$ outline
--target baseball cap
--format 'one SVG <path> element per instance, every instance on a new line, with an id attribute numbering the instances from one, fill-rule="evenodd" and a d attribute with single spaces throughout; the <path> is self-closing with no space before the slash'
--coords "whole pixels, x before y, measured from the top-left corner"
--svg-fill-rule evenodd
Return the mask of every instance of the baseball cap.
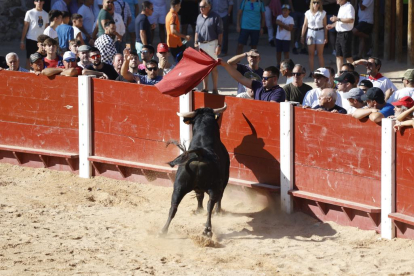
<path id="1" fill-rule="evenodd" d="M 260 54 L 258 50 L 256 49 L 252 49 L 246 53 L 248 54 L 246 55 L 251 56 L 260 56 Z"/>
<path id="2" fill-rule="evenodd" d="M 30 55 L 30 62 L 33 63 L 34 63 L 38 60 L 43 58 L 41 54 L 37 52 Z"/>
<path id="3" fill-rule="evenodd" d="M 359 86 L 364 86 L 369 88 L 373 87 L 373 83 L 369 80 L 367 79 L 363 79 L 365 80 L 361 80 L 359 84 Z"/>
<path id="4" fill-rule="evenodd" d="M 63 60 L 66 61 L 68 59 L 76 59 L 76 57 L 74 53 L 70 51 L 66 51 L 63 56 Z"/>
<path id="5" fill-rule="evenodd" d="M 376 87 L 370 87 L 365 94 L 361 96 L 361 100 L 364 101 L 370 100 L 374 100 L 378 102 L 383 102 L 385 97 L 383 92 L 380 88 Z"/>
<path id="6" fill-rule="evenodd" d="M 410 108 L 414 106 L 414 101 L 411 97 L 407 96 L 404 97 L 397 101 L 392 103 L 392 105 L 397 106 L 404 106 L 408 108 Z"/>
<path id="7" fill-rule="evenodd" d="M 403 78 L 407 80 L 412 81 L 414 80 L 414 69 L 410 69 L 406 70 L 403 76 Z"/>
<path id="8" fill-rule="evenodd" d="M 315 75 L 319 75 L 323 76 L 327 78 L 331 77 L 330 76 L 329 70 L 325 68 L 319 68 L 315 70 L 313 74 Z"/>
<path id="9" fill-rule="evenodd" d="M 282 10 L 285 9 L 286 9 L 290 10 L 290 6 L 288 4 L 284 4 L 283 6 L 282 4 Z"/>
<path id="10" fill-rule="evenodd" d="M 344 73 L 338 77 L 333 79 L 336 81 L 341 82 L 348 82 L 352 84 L 356 83 L 355 82 L 355 78 L 353 74 L 348 72 L 349 73 Z"/>
<path id="11" fill-rule="evenodd" d="M 90 51 L 91 47 L 87 45 L 82 45 L 78 47 L 78 51 L 81 52 L 85 52 Z"/>
<path id="12" fill-rule="evenodd" d="M 361 100 L 362 95 L 364 95 L 364 91 L 362 89 L 358 88 L 354 88 L 349 91 L 342 94 L 342 97 L 346 99 L 354 99 Z"/>
<path id="13" fill-rule="evenodd" d="M 157 47 L 157 52 L 168 52 L 169 49 L 167 44 L 165 43 L 159 43 Z"/>

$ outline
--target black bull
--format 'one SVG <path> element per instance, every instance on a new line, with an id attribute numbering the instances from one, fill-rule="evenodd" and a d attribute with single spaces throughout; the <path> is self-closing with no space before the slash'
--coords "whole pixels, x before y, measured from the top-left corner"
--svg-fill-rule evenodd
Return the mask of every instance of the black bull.
<path id="1" fill-rule="evenodd" d="M 172 167 L 179 164 L 176 176 L 168 219 L 160 234 L 167 234 L 169 226 L 177 211 L 178 206 L 185 195 L 193 190 L 195 191 L 198 203 L 197 211 L 203 211 L 202 203 L 205 193 L 209 194 L 209 199 L 207 207 L 208 216 L 203 234 L 212 237 L 212 231 L 211 220 L 212 210 L 217 202 L 217 212 L 221 212 L 221 201 L 224 190 L 228 182 L 230 162 L 229 155 L 220 138 L 219 126 L 216 119 L 218 114 L 223 113 L 227 106 L 219 109 L 203 108 L 198 109 L 192 112 L 177 115 L 184 117 L 184 123 L 193 124 L 193 137 L 189 147 L 188 151 L 181 145 L 173 141 L 167 144 L 173 143 L 179 147 L 184 152 L 174 160 L 168 163 Z"/>

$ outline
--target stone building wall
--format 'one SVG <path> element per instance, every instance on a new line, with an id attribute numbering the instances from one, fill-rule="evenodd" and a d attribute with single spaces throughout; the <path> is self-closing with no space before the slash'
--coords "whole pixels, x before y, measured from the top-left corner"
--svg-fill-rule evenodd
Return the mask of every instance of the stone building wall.
<path id="1" fill-rule="evenodd" d="M 0 0 L 0 41 L 7 41 L 19 39 L 21 38 L 21 33 L 22 33 L 24 17 L 27 10 L 32 9 L 34 5 L 33 1 L 27 0 Z"/>

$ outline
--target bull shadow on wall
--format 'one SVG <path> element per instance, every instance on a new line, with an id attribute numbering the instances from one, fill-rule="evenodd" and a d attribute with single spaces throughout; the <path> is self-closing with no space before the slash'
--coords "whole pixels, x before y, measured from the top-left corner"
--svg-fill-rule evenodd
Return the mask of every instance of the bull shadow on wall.
<path id="1" fill-rule="evenodd" d="M 255 128 L 248 118 L 242 113 L 244 118 L 248 124 L 252 132 L 252 134 L 243 137 L 241 144 L 234 148 L 234 156 L 237 161 L 251 171 L 257 179 L 259 183 L 280 186 L 280 164 L 278 160 L 270 153 L 265 149 L 265 143 L 262 138 L 258 137 L 257 132 Z"/>

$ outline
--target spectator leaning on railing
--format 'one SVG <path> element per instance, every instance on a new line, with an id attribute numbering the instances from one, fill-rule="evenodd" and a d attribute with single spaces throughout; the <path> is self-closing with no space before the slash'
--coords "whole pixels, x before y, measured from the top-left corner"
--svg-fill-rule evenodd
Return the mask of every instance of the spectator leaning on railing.
<path id="1" fill-rule="evenodd" d="M 360 98 L 367 103 L 367 108 L 358 109 L 354 112 L 352 116 L 357 119 L 361 119 L 369 116 L 370 120 L 376 123 L 381 123 L 382 118 L 386 118 L 394 114 L 394 109 L 393 105 L 385 102 L 384 94 L 382 90 L 376 87 L 372 87 Z"/>
<path id="2" fill-rule="evenodd" d="M 413 117 L 414 107 L 414 101 L 411 97 L 407 96 L 405 97 L 404 97 L 398 101 L 393 103 L 396 109 L 395 114 L 396 118 L 396 122 L 394 126 L 394 130 L 396 131 L 400 130 L 405 127 L 414 127 L 414 121 Z"/>
<path id="3" fill-rule="evenodd" d="M 413 98 L 414 94 L 414 69 L 410 69 L 406 70 L 402 78 L 402 82 L 404 86 L 404 88 L 396 91 L 391 88 L 386 91 L 385 94 L 385 100 L 389 103 L 391 103 L 403 98 L 403 97 L 408 96 L 412 98 Z"/>
<path id="4" fill-rule="evenodd" d="M 343 108 L 335 104 L 335 103 L 337 99 L 337 94 L 335 90 L 330 88 L 327 88 L 323 89 L 319 97 L 319 103 L 317 106 L 313 107 L 314 110 L 319 111 L 325 111 L 333 113 L 336 113 L 347 114 L 347 111 Z"/>

